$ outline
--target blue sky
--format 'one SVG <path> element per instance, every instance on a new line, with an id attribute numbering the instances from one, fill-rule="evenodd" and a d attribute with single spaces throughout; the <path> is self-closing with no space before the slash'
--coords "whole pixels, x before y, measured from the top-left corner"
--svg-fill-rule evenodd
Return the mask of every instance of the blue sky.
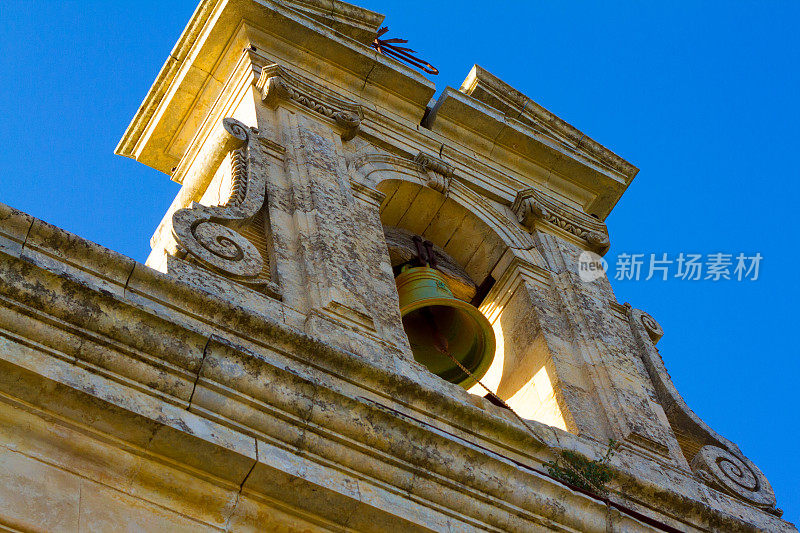
<path id="1" fill-rule="evenodd" d="M 796 166 L 800 51 L 797 29 L 800 2 L 473 2 L 363 1 L 359 4 L 386 14 L 391 36 L 407 37 L 419 54 L 441 70 L 436 87 L 458 86 L 476 62 L 642 169 L 608 220 L 612 248 L 606 259 L 614 266 L 618 254 L 739 253 L 763 255 L 758 281 L 613 281 L 618 298 L 651 313 L 666 331 L 658 347 L 676 384 L 691 408 L 716 430 L 739 445 L 771 480 L 787 519 L 800 522 L 797 377 L 800 370 L 796 338 L 800 267 L 795 209 L 798 170 Z M 178 189 L 166 176 L 131 160 L 112 155 L 115 146 L 195 7 L 193 2 L 10 1 L 0 7 L 0 71 L 2 75 L 0 138 L 0 201 L 142 261 L 147 257 L 149 237 Z"/>

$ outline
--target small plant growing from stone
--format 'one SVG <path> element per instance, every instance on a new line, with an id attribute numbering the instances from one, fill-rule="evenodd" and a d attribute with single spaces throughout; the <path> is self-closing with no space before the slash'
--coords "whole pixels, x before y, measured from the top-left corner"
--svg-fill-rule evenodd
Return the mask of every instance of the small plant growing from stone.
<path id="1" fill-rule="evenodd" d="M 601 460 L 591 461 L 573 451 L 562 450 L 556 460 L 545 463 L 550 476 L 568 484 L 593 493 L 604 495 L 607 491 L 606 484 L 613 479 L 614 475 L 612 471 L 607 465 L 608 461 L 612 458 L 619 444 L 610 438 L 608 448 Z"/>

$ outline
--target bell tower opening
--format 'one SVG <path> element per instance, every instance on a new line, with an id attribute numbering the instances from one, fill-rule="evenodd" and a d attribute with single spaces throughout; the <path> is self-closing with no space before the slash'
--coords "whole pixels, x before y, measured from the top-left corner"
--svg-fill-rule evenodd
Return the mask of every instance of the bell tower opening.
<path id="1" fill-rule="evenodd" d="M 380 211 L 391 263 L 395 273 L 403 325 L 410 342 L 415 359 L 435 374 L 497 404 L 502 404 L 485 392 L 484 386 L 523 417 L 572 431 L 577 428 L 568 424 L 559 398 L 558 377 L 549 363 L 550 355 L 535 320 L 533 307 L 519 304 L 526 298 L 508 275 L 510 247 L 499 234 L 498 227 L 514 225 L 511 219 L 497 219 L 495 228 L 459 203 L 456 197 L 410 181 L 387 179 L 376 186 L 385 195 Z M 523 318 L 527 326 L 523 332 L 518 329 Z M 495 276 L 504 282 L 500 285 L 496 283 Z M 469 372 L 459 367 L 460 362 Z"/>

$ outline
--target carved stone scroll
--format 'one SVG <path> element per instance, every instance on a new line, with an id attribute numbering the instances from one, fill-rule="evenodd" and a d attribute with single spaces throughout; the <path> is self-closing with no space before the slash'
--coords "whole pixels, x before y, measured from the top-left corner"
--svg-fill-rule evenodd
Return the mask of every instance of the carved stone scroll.
<path id="1" fill-rule="evenodd" d="M 536 223 L 547 223 L 573 235 L 586 242 L 590 249 L 600 254 L 607 252 L 610 245 L 608 234 L 605 224 L 580 211 L 547 196 L 534 189 L 530 188 L 520 191 L 517 195 L 511 207 L 512 211 L 517 215 L 518 221 L 524 225 L 529 231 L 533 231 Z"/>
<path id="2" fill-rule="evenodd" d="M 735 444 L 718 434 L 697 416 L 687 405 L 674 386 L 655 345 L 663 334 L 663 329 L 650 315 L 626 304 L 629 322 L 640 351 L 641 356 L 665 413 L 693 472 L 706 484 L 739 499 L 773 512 L 776 502 L 773 490 L 763 473 L 749 460 L 744 456 Z"/>
<path id="3" fill-rule="evenodd" d="M 769 507 L 773 507 L 775 503 L 774 495 L 764 475 L 753 463 L 743 456 L 738 456 L 722 448 L 711 445 L 705 445 L 695 456 L 691 463 L 692 470 L 707 484 L 723 492 L 758 505 Z"/>
<path id="4" fill-rule="evenodd" d="M 246 280 L 257 277 L 262 271 L 264 260 L 255 246 L 233 228 L 256 215 L 264 204 L 266 173 L 261 167 L 264 163 L 261 151 L 261 144 L 255 136 L 255 131 L 233 118 L 227 118 L 223 120 L 224 129 L 232 136 L 240 141 L 240 145 L 231 152 L 232 172 L 232 188 L 228 200 L 222 205 L 210 207 L 194 202 L 190 207 L 178 210 L 172 215 L 172 233 L 180 250 L 184 251 L 199 263 L 213 270 L 235 279 Z"/>
<path id="5" fill-rule="evenodd" d="M 452 181 L 455 176 L 455 170 L 453 166 L 442 160 L 433 156 L 420 152 L 416 157 L 414 161 L 419 165 L 427 178 L 426 185 L 439 192 L 446 195 L 449 193 Z"/>
<path id="6" fill-rule="evenodd" d="M 364 116 L 362 107 L 355 103 L 341 98 L 334 92 L 329 89 L 314 84 L 288 72 L 288 71 L 275 63 L 262 68 L 260 76 L 256 84 L 257 89 L 262 92 L 262 101 L 270 107 L 275 107 L 280 99 L 290 100 L 301 106 L 330 119 L 342 128 L 341 138 L 345 141 L 353 139 L 357 133 Z"/>
<path id="7" fill-rule="evenodd" d="M 663 337 L 664 333 L 663 329 L 657 321 L 650 315 L 644 312 L 640 312 L 639 320 L 644 327 L 653 344 L 656 344 Z"/>

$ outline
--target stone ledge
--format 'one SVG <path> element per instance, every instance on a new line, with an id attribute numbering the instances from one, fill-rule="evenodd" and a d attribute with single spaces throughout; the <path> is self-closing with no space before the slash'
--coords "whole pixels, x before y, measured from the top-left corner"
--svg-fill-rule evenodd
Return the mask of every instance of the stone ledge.
<path id="1" fill-rule="evenodd" d="M 508 115 L 471 96 L 448 86 L 443 92 L 422 124 L 449 139 L 469 139 L 459 143 L 496 161 L 506 162 L 507 167 L 520 167 L 519 159 L 526 160 L 556 175 L 560 180 L 572 183 L 593 196 L 590 204 L 582 206 L 589 214 L 596 214 L 601 220 L 607 216 L 633 178 L 593 158 L 579 149 L 558 140 L 530 124 Z"/>
<path id="2" fill-rule="evenodd" d="M 34 220 L 31 216 L 0 203 L 0 251 L 9 255 L 19 257 L 26 239 Z"/>
<path id="3" fill-rule="evenodd" d="M 460 91 L 493 108 L 539 129 L 567 147 L 578 152 L 582 152 L 617 171 L 627 178 L 628 184 L 638 172 L 638 168 L 627 161 L 554 114 L 478 65 L 474 65 L 461 87 Z"/>
<path id="4" fill-rule="evenodd" d="M 216 388 L 224 405 L 246 405 L 265 382 L 245 372 L 232 382 L 233 372 L 214 377 L 201 360 L 233 362 L 275 372 L 279 381 L 297 382 L 291 391 L 311 390 L 311 398 L 329 398 L 328 404 L 344 411 L 340 417 L 327 418 L 313 408 L 299 417 L 302 439 L 323 432 L 330 441 L 330 424 L 339 436 L 366 426 L 351 418 L 385 420 L 375 427 L 396 429 L 403 435 L 417 434 L 413 442 L 430 442 L 432 450 L 462 450 L 446 454 L 453 458 L 472 457 L 504 480 L 520 476 L 529 491 L 532 483 L 558 493 L 560 485 L 530 470 L 553 457 L 532 443 L 529 435 L 500 409 L 480 401 L 477 408 L 465 393 L 410 368 L 405 375 L 391 374 L 357 356 L 327 346 L 322 340 L 310 338 L 275 317 L 257 315 L 137 264 L 125 292 L 101 292 L 98 284 L 85 276 L 67 280 L 61 268 L 46 264 L 38 265 L 1 253 L 0 290 L 7 302 L 23 304 L 53 318 L 38 316 L 53 327 L 40 329 L 40 344 L 24 347 L 7 335 L 15 350 L 6 351 L 20 383 L 7 372 L 6 390 L 13 390 L 27 379 L 40 382 L 31 389 L 42 391 L 41 379 L 62 383 L 58 390 L 82 392 L 90 402 L 118 402 L 127 416 L 145 407 L 152 422 L 144 424 L 128 417 L 127 429 L 146 428 L 125 437 L 140 445 L 155 435 L 155 427 L 166 427 L 165 444 L 194 424 L 216 428 L 224 434 L 256 435 L 251 422 L 224 414 L 207 392 Z M 772 530 L 793 530 L 786 522 L 751 508 L 694 481 L 685 473 L 625 452 L 613 463 L 625 492 L 613 496 L 663 513 L 662 520 L 682 509 L 674 520 L 724 524 L 728 530 L 743 530 L 742 518 Z M 166 403 L 150 390 L 158 390 L 157 383 L 135 385 L 147 375 L 107 368 L 104 375 L 80 363 L 77 354 L 48 354 L 41 342 L 80 350 L 82 342 L 64 342 L 64 335 L 85 336 L 70 323 L 77 320 L 88 333 L 95 331 L 142 351 L 144 338 L 150 339 L 144 351 L 156 358 L 179 356 L 184 339 L 195 339 L 196 355 L 182 363 L 198 380 L 189 405 L 193 418 L 184 419 L 185 409 Z M 533 422 L 549 445 L 575 450 L 595 458 L 603 446 Z M 63 261 L 79 264 L 72 247 L 65 249 Z M 4 330 L 31 331 L 19 321 L 11 321 Z M 122 324 L 106 323 L 104 316 L 127 316 Z M 213 334 L 236 339 L 238 346 L 223 338 L 218 342 L 208 343 Z M 145 368 L 134 356 L 121 366 Z M 375 402 L 396 413 L 387 419 Z M 479 490 L 494 493 L 502 488 L 488 484 Z M 108 261 L 126 262 L 109 251 Z M 403 451 L 390 449 L 388 457 L 399 457 Z M 450 466 L 436 476 L 453 476 Z M 61 296 L 48 301 L 38 299 L 48 294 Z M 47 409 L 68 408 L 58 401 Z M 83 312 L 75 313 L 75 305 L 90 313 L 81 319 Z M 134 299 L 130 285 L 139 280 Z M 71 416 L 84 417 L 80 409 L 71 411 Z M 148 324 L 146 328 L 128 328 L 137 323 Z M 478 480 L 466 474 L 470 487 Z M 167 294 L 176 299 L 166 308 Z M 36 296 L 37 286 L 44 288 L 44 294 Z M 219 359 L 217 349 L 229 354 Z M 371 400 L 372 408 L 357 397 Z M 348 436 L 350 443 L 364 440 Z M 74 250 L 89 246 L 88 240 Z M 101 401 L 100 393 L 112 396 Z M 250 416 L 259 417 L 258 408 Z M 429 468 L 439 469 L 435 461 Z"/>
<path id="5" fill-rule="evenodd" d="M 368 87 L 377 95 L 383 93 L 399 96 L 411 103 L 421 117 L 435 89 L 434 84 L 416 71 L 398 61 L 386 57 L 364 44 L 344 35 L 297 9 L 293 2 L 237 0 L 220 4 L 211 0 L 204 0 L 198 7 L 115 150 L 117 154 L 136 159 L 167 174 L 180 158 L 169 154 L 164 149 L 185 120 L 196 109 L 207 108 L 216 96 L 215 92 L 202 89 L 207 82 L 219 83 L 228 76 L 223 70 L 230 68 L 231 59 L 219 43 L 235 42 L 239 52 L 252 39 L 263 41 L 275 49 L 267 51 L 272 56 L 291 53 L 312 72 L 319 69 L 309 51 L 325 51 L 325 63 L 352 75 L 361 89 Z M 303 42 L 303 50 L 293 43 L 284 42 L 279 36 L 292 35 L 295 42 Z M 237 35 L 243 23 L 253 26 L 247 36 Z M 204 101 L 199 103 L 194 100 L 198 96 Z M 261 40 L 258 34 L 270 37 Z M 185 147 L 177 149 L 181 154 Z"/>

